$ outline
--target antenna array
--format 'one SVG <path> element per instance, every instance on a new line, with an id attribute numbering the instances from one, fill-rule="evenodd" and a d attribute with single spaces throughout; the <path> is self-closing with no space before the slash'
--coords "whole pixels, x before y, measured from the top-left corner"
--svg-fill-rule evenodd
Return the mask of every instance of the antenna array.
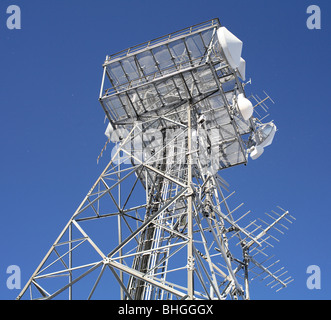
<path id="1" fill-rule="evenodd" d="M 272 272 L 278 261 L 272 263 L 266 251 L 277 239 L 275 232 L 282 233 L 294 219 L 289 212 L 279 208 L 262 218 L 246 221 L 251 216 L 250 211 L 239 215 L 242 204 L 231 210 L 228 202 L 234 193 L 228 194 L 228 185 L 218 172 L 247 162 L 249 154 L 253 160 L 258 158 L 271 143 L 277 128 L 272 122 L 263 123 L 257 109 L 267 110 L 266 101 L 272 99 L 267 95 L 263 100 L 257 96 L 245 97 L 245 60 L 241 58 L 242 42 L 219 23 L 217 18 L 105 57 L 99 101 L 109 121 L 105 134 L 109 138 L 101 153 L 110 140 L 115 144 L 111 159 L 17 298 L 29 295 L 30 299 L 75 298 L 79 299 L 105 297 L 142 300 L 161 299 L 249 299 L 250 274 L 269 281 L 267 285 L 277 289 L 287 286 L 293 280 L 281 269 Z M 250 100 L 257 102 L 255 108 Z"/>

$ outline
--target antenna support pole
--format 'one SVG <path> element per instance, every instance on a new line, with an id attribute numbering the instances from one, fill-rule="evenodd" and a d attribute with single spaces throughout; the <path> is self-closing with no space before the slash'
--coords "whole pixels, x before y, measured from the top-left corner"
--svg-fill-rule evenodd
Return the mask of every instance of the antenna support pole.
<path id="1" fill-rule="evenodd" d="M 193 245 L 193 218 L 192 213 L 193 215 L 192 208 L 193 203 L 192 176 L 192 153 L 191 155 L 192 147 L 192 134 L 191 111 L 191 104 L 189 101 L 187 108 L 188 131 L 187 136 L 188 149 L 187 152 L 188 162 L 187 160 L 188 169 L 187 184 L 188 190 L 187 207 L 188 227 L 188 231 L 187 260 L 187 292 L 189 300 L 193 300 L 194 296 L 194 268 Z"/>

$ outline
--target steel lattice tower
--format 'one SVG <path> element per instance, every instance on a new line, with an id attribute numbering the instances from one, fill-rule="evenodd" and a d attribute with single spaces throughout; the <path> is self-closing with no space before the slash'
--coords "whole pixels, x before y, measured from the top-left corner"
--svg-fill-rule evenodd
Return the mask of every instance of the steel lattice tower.
<path id="1" fill-rule="evenodd" d="M 271 142 L 277 127 L 272 123 L 262 123 L 256 107 L 265 108 L 264 100 L 252 95 L 249 100 L 245 95 L 245 62 L 241 57 L 242 42 L 220 24 L 217 18 L 105 57 L 99 101 L 109 121 L 106 133 L 112 145 L 111 159 L 23 289 L 18 298 L 44 299 L 61 298 L 77 299 L 106 297 L 137 300 L 168 299 L 249 299 L 249 281 L 256 276 L 271 279 L 267 284 L 280 290 L 291 281 L 291 277 L 286 277 L 283 268 L 273 270 L 278 261 L 273 262 L 266 252 L 275 238 L 274 232 L 278 232 L 294 219 L 288 212 L 279 207 L 262 219 L 248 220 L 250 211 L 240 214 L 241 205 L 231 210 L 229 201 L 233 193 L 228 193 L 228 185 L 220 176 L 221 171 L 240 164 L 246 164 L 249 156 L 255 160 Z M 254 108 L 250 100 L 258 102 Z"/>

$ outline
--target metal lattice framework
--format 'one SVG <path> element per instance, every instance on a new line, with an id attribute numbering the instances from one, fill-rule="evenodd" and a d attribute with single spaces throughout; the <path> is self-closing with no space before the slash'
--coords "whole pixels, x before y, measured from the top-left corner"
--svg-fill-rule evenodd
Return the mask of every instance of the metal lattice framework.
<path id="1" fill-rule="evenodd" d="M 231 66 L 218 39 L 219 19 L 209 21 L 106 57 L 99 99 L 109 121 L 106 133 L 115 146 L 110 161 L 54 243 L 18 297 L 36 299 L 68 298 L 87 299 L 105 297 L 127 299 L 249 299 L 249 285 L 252 275 L 270 279 L 268 285 L 280 289 L 286 286 L 293 279 L 286 277 L 283 268 L 274 271 L 277 261 L 273 262 L 266 252 L 276 238 L 274 233 L 281 232 L 294 219 L 288 212 L 279 207 L 262 219 L 250 220 L 250 211 L 241 214 L 242 204 L 231 210 L 229 202 L 233 194 L 228 192 L 226 183 L 219 174 L 220 170 L 246 163 L 253 140 L 261 140 L 261 121 L 254 117 L 245 119 L 237 108 L 238 96 L 245 93 L 239 70 Z M 257 99 L 257 106 L 263 106 L 265 100 Z M 110 88 L 105 87 L 109 80 Z"/>

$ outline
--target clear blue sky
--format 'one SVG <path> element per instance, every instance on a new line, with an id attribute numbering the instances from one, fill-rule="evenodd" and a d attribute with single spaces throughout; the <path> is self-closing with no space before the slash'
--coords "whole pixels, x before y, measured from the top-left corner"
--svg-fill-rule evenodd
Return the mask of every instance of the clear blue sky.
<path id="1" fill-rule="evenodd" d="M 275 246 L 274 252 L 295 279 L 288 288 L 276 293 L 257 281 L 251 298 L 260 299 L 331 299 L 330 216 L 330 152 L 329 132 L 331 115 L 330 94 L 331 44 L 331 2 L 319 0 L 314 1 L 298 0 L 285 1 L 245 0 L 230 1 L 218 0 L 116 1 L 66 0 L 1 0 L 0 5 L 0 165 L 0 257 L 0 299 L 14 299 L 20 291 L 6 288 L 6 270 L 9 265 L 18 265 L 21 269 L 23 287 L 102 170 L 106 160 L 97 165 L 96 160 L 105 142 L 104 114 L 98 100 L 102 71 L 101 66 L 106 55 L 194 24 L 218 17 L 223 24 L 244 42 L 243 55 L 247 64 L 247 77 L 252 79 L 251 91 L 262 96 L 262 90 L 267 91 L 276 103 L 269 111 L 279 130 L 272 146 L 267 148 L 261 158 L 244 166 L 226 170 L 224 176 L 241 201 L 258 216 L 278 205 L 289 210 L 297 220 Z M 22 13 L 22 30 L 8 30 L 6 26 L 6 8 L 13 4 L 19 5 Z M 307 30 L 307 7 L 312 4 L 320 5 L 322 15 L 322 30 Z M 309 265 L 318 265 L 321 270 L 321 290 L 309 290 L 306 285 L 307 275 L 306 270 Z"/>

